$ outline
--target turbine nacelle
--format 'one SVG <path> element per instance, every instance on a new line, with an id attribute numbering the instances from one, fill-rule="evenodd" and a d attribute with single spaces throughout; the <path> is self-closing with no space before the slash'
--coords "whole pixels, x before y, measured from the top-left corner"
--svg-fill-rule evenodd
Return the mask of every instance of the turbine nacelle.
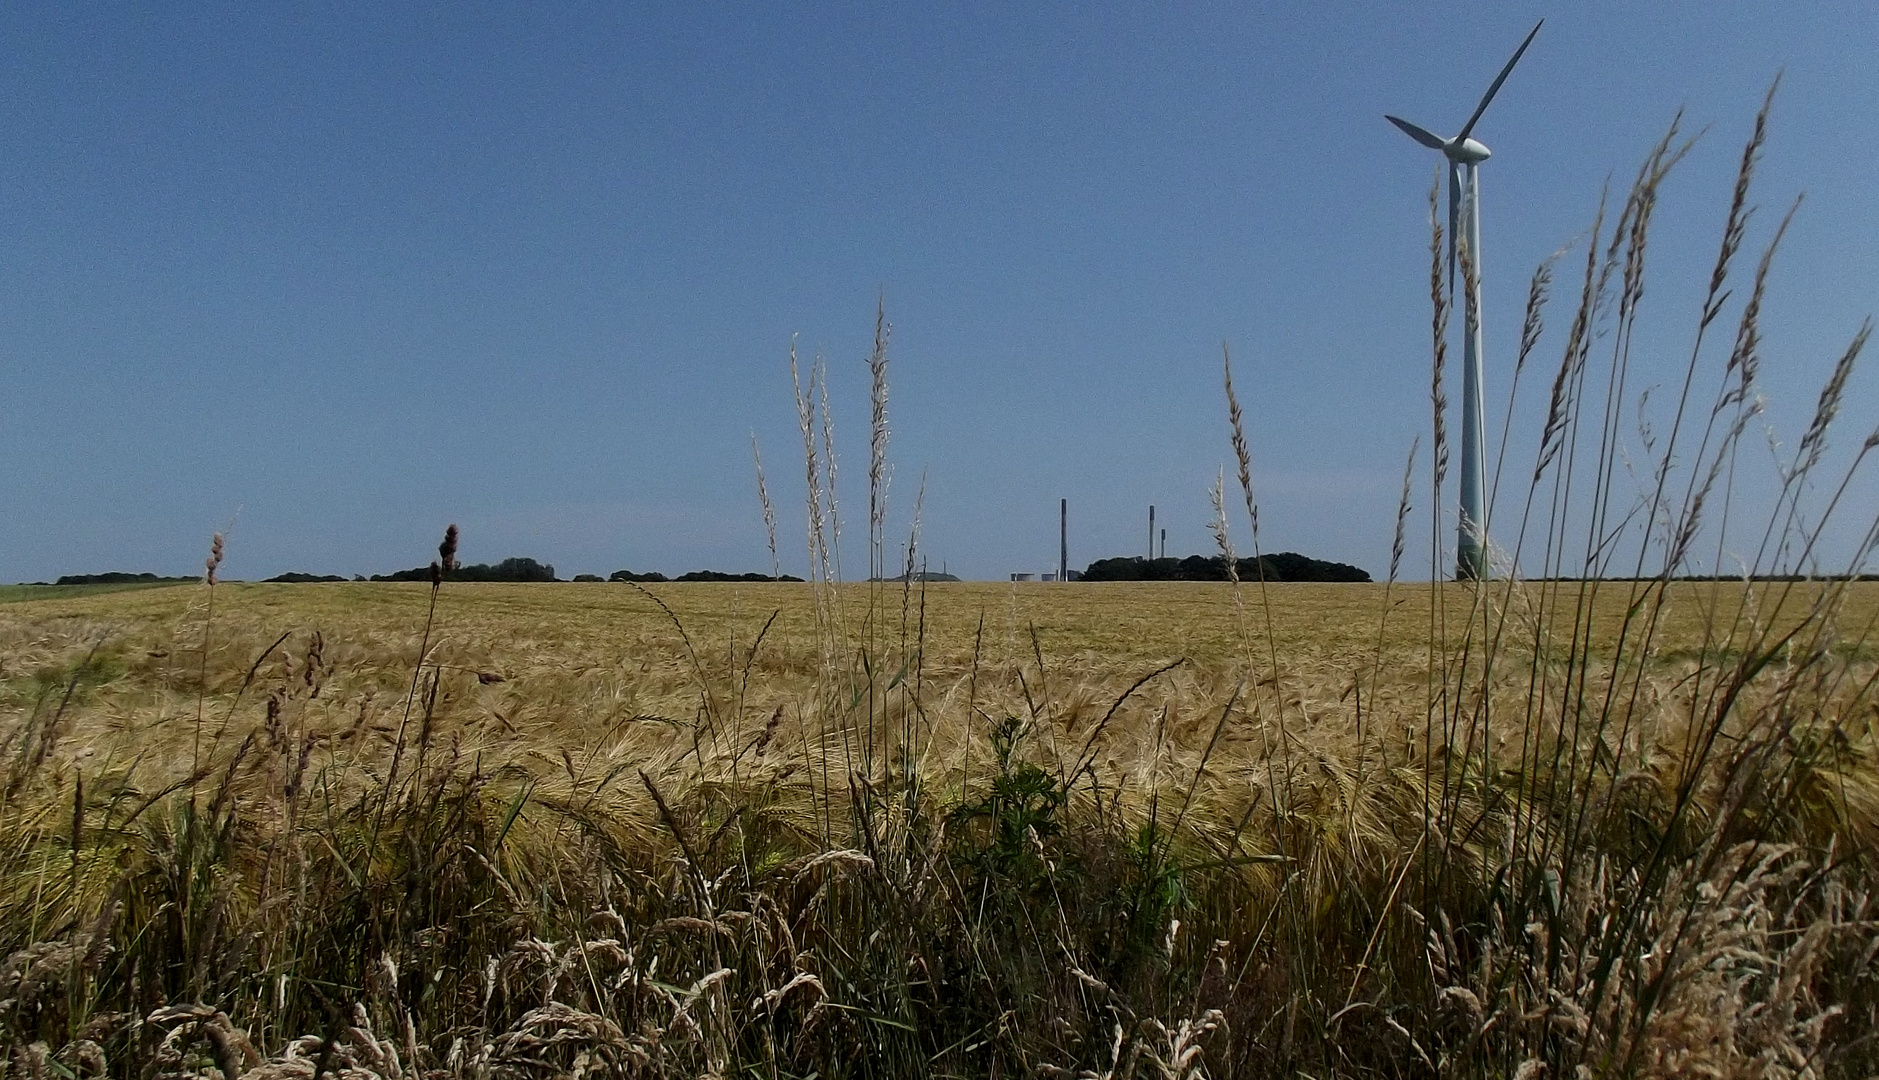
<path id="1" fill-rule="evenodd" d="M 1485 145 L 1470 137 L 1448 140 L 1443 147 L 1444 154 L 1454 163 L 1472 165 L 1484 161 L 1491 156 L 1491 152 Z"/>

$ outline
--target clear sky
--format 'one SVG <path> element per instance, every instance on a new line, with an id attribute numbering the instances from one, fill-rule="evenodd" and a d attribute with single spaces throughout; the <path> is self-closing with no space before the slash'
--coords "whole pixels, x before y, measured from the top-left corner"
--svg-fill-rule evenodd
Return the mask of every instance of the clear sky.
<path id="1" fill-rule="evenodd" d="M 865 565 L 866 355 L 878 294 L 892 321 L 893 529 L 900 534 L 924 471 L 923 546 L 934 567 L 981 579 L 1055 565 L 1057 498 L 1070 499 L 1072 565 L 1144 548 L 1147 505 L 1157 504 L 1171 554 L 1210 550 L 1208 485 L 1230 455 L 1219 378 L 1220 342 L 1232 343 L 1262 505 L 1262 544 L 1384 570 L 1404 455 L 1428 419 L 1426 195 L 1438 159 L 1383 122 L 1385 111 L 1452 132 L 1535 18 L 1548 23 L 1476 133 L 1496 153 L 1483 170 L 1490 415 L 1497 416 L 1529 271 L 1588 225 L 1607 176 L 1625 180 L 1679 107 L 1705 136 L 1665 191 L 1646 307 L 1649 382 L 1671 379 L 1714 253 L 1740 145 L 1767 84 L 1784 68 L 1750 258 L 1786 201 L 1806 192 L 1767 303 L 1770 423 L 1791 444 L 1837 352 L 1879 300 L 1879 6 L 1835 3 L 1011 4 L 75 4 L 15 0 L 0 18 L 0 581 L 119 569 L 189 574 L 232 519 L 226 577 L 387 571 L 426 562 L 446 522 L 460 522 L 469 561 L 525 554 L 574 572 L 769 569 L 748 438 L 757 433 L 781 517 L 784 569 L 804 572 L 802 465 L 787 366 L 790 341 L 829 360 L 851 567 Z M 1851 386 L 1842 452 L 1879 419 L 1879 381 L 1863 372 Z M 1550 366 L 1571 308 L 1564 286 L 1542 354 Z"/>

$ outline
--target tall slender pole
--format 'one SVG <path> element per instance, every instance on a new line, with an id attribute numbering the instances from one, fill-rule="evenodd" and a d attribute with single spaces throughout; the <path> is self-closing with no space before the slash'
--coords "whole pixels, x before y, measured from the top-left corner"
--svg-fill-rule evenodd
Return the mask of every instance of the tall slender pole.
<path id="1" fill-rule="evenodd" d="M 1058 582 L 1068 581 L 1067 533 L 1067 498 L 1060 500 L 1060 556 L 1058 570 Z"/>
<path id="2" fill-rule="evenodd" d="M 1463 284 L 1466 294 L 1464 305 L 1464 337 L 1460 479 L 1460 506 L 1456 577 L 1462 581 L 1487 577 L 1485 492 L 1484 415 L 1484 393 L 1482 383 L 1483 332 L 1481 294 L 1482 263 L 1479 239 L 1480 206 L 1477 165 L 1469 162 L 1465 169 L 1465 243 L 1468 257 Z"/>
<path id="3" fill-rule="evenodd" d="M 1159 534 L 1160 540 L 1159 557 L 1166 558 L 1166 529 L 1162 528 Z"/>
<path id="4" fill-rule="evenodd" d="M 1152 503 L 1149 508 L 1149 522 L 1148 555 L 1149 560 L 1152 561 L 1155 553 L 1155 508 Z"/>

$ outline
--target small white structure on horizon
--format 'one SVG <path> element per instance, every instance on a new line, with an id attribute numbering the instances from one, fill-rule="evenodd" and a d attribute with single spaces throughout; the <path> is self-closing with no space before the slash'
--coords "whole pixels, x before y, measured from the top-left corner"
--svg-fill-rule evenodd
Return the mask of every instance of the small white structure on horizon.
<path id="1" fill-rule="evenodd" d="M 1010 574 L 1010 580 L 1014 582 L 1029 581 L 1035 581 L 1038 575 L 1031 573 L 1026 573 L 1014 572 Z"/>

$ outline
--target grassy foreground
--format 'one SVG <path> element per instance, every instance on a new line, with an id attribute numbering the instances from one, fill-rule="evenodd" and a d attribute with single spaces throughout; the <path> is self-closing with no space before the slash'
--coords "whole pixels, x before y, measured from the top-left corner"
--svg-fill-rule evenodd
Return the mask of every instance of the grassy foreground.
<path id="1" fill-rule="evenodd" d="M 1646 657 L 1619 648 L 1644 585 L 1390 586 L 1376 585 L 811 586 L 443 585 L 390 585 L 217 585 L 22 602 L 0 610 L 0 726 L 6 781 L 0 817 L 0 1026 L 10 1076 L 1114 1075 L 1504 1075 L 1583 1062 L 1599 1072 L 1859 1074 L 1876 995 L 1865 962 L 1879 945 L 1866 904 L 1879 811 L 1871 693 L 1879 585 L 1672 585 L 1650 602 L 1661 623 Z M 1566 607 L 1592 616 L 1584 644 L 1504 640 L 1490 680 L 1460 675 L 1484 594 L 1497 627 L 1557 627 Z M 1560 686 L 1532 701 L 1537 670 Z M 1843 635 L 1816 641 L 1826 610 Z"/>

